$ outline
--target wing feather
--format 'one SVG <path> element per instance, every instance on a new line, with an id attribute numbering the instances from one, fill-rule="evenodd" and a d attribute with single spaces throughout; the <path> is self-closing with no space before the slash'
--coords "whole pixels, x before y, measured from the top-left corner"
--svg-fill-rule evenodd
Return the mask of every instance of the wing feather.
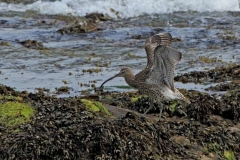
<path id="1" fill-rule="evenodd" d="M 147 81 L 149 83 L 160 85 L 164 84 L 174 91 L 175 91 L 174 80 L 174 71 L 176 66 L 181 59 L 181 52 L 178 51 L 170 47 L 162 45 L 158 45 L 154 51 L 154 62 L 152 67 L 152 71 L 150 72 L 149 77 Z"/>
<path id="2" fill-rule="evenodd" d="M 161 45 L 170 46 L 172 41 L 172 37 L 170 33 L 160 33 L 155 35 L 154 35 L 147 39 L 145 45 L 145 49 L 147 56 L 147 64 L 146 68 L 151 68 L 153 64 L 154 58 L 154 50 L 155 50 L 157 46 Z"/>

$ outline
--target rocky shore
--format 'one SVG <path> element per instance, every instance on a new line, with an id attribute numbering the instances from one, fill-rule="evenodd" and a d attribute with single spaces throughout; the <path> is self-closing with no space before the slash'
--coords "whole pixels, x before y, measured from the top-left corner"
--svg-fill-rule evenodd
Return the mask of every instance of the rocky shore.
<path id="1" fill-rule="evenodd" d="M 146 116 L 141 115 L 148 106 L 148 99 L 134 92 L 122 93 L 114 93 L 108 92 L 82 97 L 58 98 L 47 95 L 40 92 L 36 94 L 16 91 L 8 86 L 1 85 L 0 89 L 1 99 L 1 105 L 11 102 L 27 104 L 34 109 L 34 113 L 29 120 L 19 125 L 10 125 L 7 123 L 10 117 L 4 119 L 3 115 L 4 111 L 0 109 L 0 159 L 90 159 L 200 159 L 204 160 L 215 159 L 226 159 L 231 160 L 240 158 L 240 125 L 239 121 L 240 115 L 240 94 L 239 83 L 235 83 L 231 88 L 218 86 L 227 92 L 222 96 L 210 96 L 209 94 L 191 90 L 179 90 L 191 100 L 191 104 L 186 106 L 177 102 L 164 102 L 165 106 L 162 121 L 158 122 L 156 121 L 159 111 L 157 107 Z M 219 75 L 214 77 L 216 81 L 219 76 L 240 78 L 238 71 L 240 66 L 235 66 L 231 67 L 224 67 L 215 69 Z M 211 76 L 214 69 L 207 72 L 196 72 L 183 75 L 175 78 L 177 80 L 194 78 L 198 79 Z M 20 111 L 16 117 L 23 116 Z"/>
<path id="2" fill-rule="evenodd" d="M 144 159 L 161 160 L 174 160 L 178 159 L 191 160 L 237 160 L 240 156 L 240 87 L 239 26 L 239 12 L 175 12 L 171 14 L 145 15 L 124 19 L 119 16 L 119 11 L 111 10 L 118 17 L 114 19 L 101 13 L 92 13 L 80 18 L 69 15 L 41 15 L 35 11 L 17 12 L 13 11 L 1 12 L 0 45 L 1 49 L 0 60 L 0 76 L 2 85 L 0 85 L 0 160 L 22 159 L 65 160 L 69 159 L 84 160 L 88 159 L 121 160 L 129 159 L 134 160 Z M 192 102 L 188 105 L 175 101 L 164 101 L 163 119 L 158 122 L 159 109 L 156 105 L 147 115 L 142 115 L 149 106 L 149 102 L 147 97 L 140 95 L 125 86 L 122 80 L 117 80 L 105 88 L 105 92 L 93 94 L 94 88 L 107 78 L 118 72 L 121 67 L 131 67 L 135 73 L 144 67 L 147 62 L 144 47 L 145 39 L 158 32 L 170 32 L 173 36 L 173 47 L 178 49 L 183 53 L 183 57 L 176 69 L 175 81 L 181 83 L 180 91 Z M 194 87 L 199 85 L 206 86 L 200 89 Z M 24 4 L 32 3 L 32 0 L 26 0 Z M 33 89 L 37 93 L 30 93 Z M 120 89 L 125 87 L 125 91 Z"/>

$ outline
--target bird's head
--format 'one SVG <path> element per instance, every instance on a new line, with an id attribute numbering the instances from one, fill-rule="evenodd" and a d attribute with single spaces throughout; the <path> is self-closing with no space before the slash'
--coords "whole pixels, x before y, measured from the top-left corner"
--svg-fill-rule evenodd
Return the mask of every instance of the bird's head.
<path id="1" fill-rule="evenodd" d="M 107 82 L 117 77 L 124 77 L 126 80 L 126 78 L 130 78 L 134 77 L 133 73 L 132 72 L 129 68 L 122 68 L 119 73 L 112 77 L 103 82 L 101 86 L 99 87 L 101 87 Z"/>
<path id="2" fill-rule="evenodd" d="M 117 77 L 125 77 L 123 78 L 128 77 L 129 77 L 133 75 L 132 71 L 128 68 L 122 68 L 119 73 L 114 76 L 114 78 Z"/>

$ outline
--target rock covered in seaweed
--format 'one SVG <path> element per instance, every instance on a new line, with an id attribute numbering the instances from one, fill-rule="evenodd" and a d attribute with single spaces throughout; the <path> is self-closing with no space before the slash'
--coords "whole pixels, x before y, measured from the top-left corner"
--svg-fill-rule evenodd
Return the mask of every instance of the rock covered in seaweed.
<path id="1" fill-rule="evenodd" d="M 35 108 L 36 112 L 31 121 L 20 126 L 18 130 L 14 132 L 10 130 L 0 130 L 0 159 L 14 159 L 16 158 L 23 159 L 118 159 L 198 159 L 204 156 L 210 156 L 219 159 L 224 159 L 224 153 L 228 152 L 233 153 L 236 157 L 240 156 L 240 128 L 238 118 L 234 121 L 225 117 L 228 111 L 232 111 L 226 105 L 231 105 L 230 100 L 238 97 L 239 91 L 234 92 L 234 95 L 219 99 L 199 92 L 189 91 L 184 94 L 190 98 L 192 103 L 182 110 L 189 116 L 182 116 L 178 114 L 166 114 L 162 122 L 153 122 L 142 116 L 138 116 L 133 113 L 128 113 L 121 118 L 115 118 L 98 112 L 94 112 L 87 109 L 81 99 L 77 97 L 67 98 L 56 98 L 42 94 L 38 94 L 15 92 L 12 88 L 2 86 L 0 90 L 2 94 L 21 96 L 23 102 L 30 103 Z M 118 100 L 117 105 L 123 106 L 128 103 L 133 103 L 131 100 L 134 95 L 127 96 L 127 94 L 112 94 L 108 93 L 108 97 L 114 95 L 114 99 Z M 95 96 L 93 100 L 98 100 Z M 110 98 L 109 103 L 113 103 Z M 168 109 L 164 110 L 169 113 Z"/>

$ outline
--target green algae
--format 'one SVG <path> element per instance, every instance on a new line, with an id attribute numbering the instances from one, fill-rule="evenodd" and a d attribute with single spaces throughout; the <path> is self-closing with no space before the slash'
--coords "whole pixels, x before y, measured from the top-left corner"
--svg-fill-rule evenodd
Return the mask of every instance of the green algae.
<path id="1" fill-rule="evenodd" d="M 88 99 L 81 99 L 81 102 L 84 103 L 87 108 L 88 109 L 95 112 L 102 112 L 106 114 L 107 115 L 111 115 L 110 113 L 104 105 L 100 102 L 87 100 Z"/>
<path id="2" fill-rule="evenodd" d="M 143 96 L 137 96 L 132 98 L 131 97 L 131 102 L 135 103 L 133 102 L 135 102 Z"/>
<path id="3" fill-rule="evenodd" d="M 110 113 L 104 105 L 100 102 L 94 101 L 93 104 L 97 106 L 100 110 L 102 112 L 108 115 L 112 115 Z"/>
<path id="4" fill-rule="evenodd" d="M 236 159 L 233 151 L 225 150 L 224 153 L 224 157 L 228 160 L 235 160 Z"/>
<path id="5" fill-rule="evenodd" d="M 7 102 L 3 104 L 0 104 L 0 124 L 9 127 L 14 127 L 24 123 L 30 121 L 31 116 L 33 116 L 35 111 L 32 107 L 26 104 L 17 102 Z"/>
<path id="6" fill-rule="evenodd" d="M 172 113 L 175 112 L 177 104 L 177 102 L 175 102 L 169 106 L 169 108 Z"/>

